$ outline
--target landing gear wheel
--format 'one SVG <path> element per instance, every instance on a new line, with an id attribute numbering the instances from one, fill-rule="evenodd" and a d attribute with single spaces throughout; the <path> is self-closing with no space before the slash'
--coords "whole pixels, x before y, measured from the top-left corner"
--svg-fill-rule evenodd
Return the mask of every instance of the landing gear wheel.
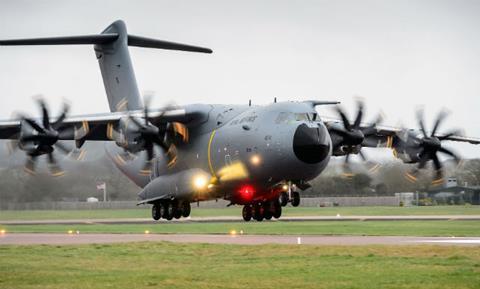
<path id="1" fill-rule="evenodd" d="M 159 209 L 159 214 L 161 218 L 165 218 L 166 214 L 166 204 L 164 203 L 158 203 L 158 205 L 157 205 Z"/>
<path id="2" fill-rule="evenodd" d="M 299 206 L 300 202 L 300 196 L 299 192 L 292 192 L 292 206 L 295 207 Z"/>
<path id="3" fill-rule="evenodd" d="M 186 218 L 187 216 L 188 218 L 191 212 L 191 206 L 189 201 L 184 201 L 182 204 L 182 216 Z"/>
<path id="4" fill-rule="evenodd" d="M 266 202 L 263 204 L 264 212 L 264 217 L 266 220 L 270 220 L 272 217 L 272 213 L 271 206 L 272 208 L 271 202 Z"/>
<path id="5" fill-rule="evenodd" d="M 154 203 L 152 207 L 152 218 L 155 220 L 159 220 L 161 218 L 160 209 L 161 205 L 158 203 Z"/>
<path id="6" fill-rule="evenodd" d="M 252 209 L 250 205 L 245 205 L 242 210 L 242 216 L 244 220 L 244 221 L 249 222 L 251 220 L 252 216 Z"/>
<path id="7" fill-rule="evenodd" d="M 179 205 L 179 202 L 175 201 L 173 203 L 173 216 L 175 219 L 179 219 L 182 215 L 182 211 L 181 202 Z"/>
<path id="8" fill-rule="evenodd" d="M 168 220 L 172 220 L 173 219 L 174 209 L 172 202 L 169 202 L 165 204 L 165 214 L 164 218 Z"/>
<path id="9" fill-rule="evenodd" d="M 288 202 L 288 194 L 286 192 L 282 192 L 281 194 L 280 192 L 279 198 L 279 202 L 281 206 L 286 206 Z"/>
<path id="10" fill-rule="evenodd" d="M 282 213 L 282 207 L 279 202 L 274 202 L 274 206 L 273 217 L 277 219 L 280 218 L 280 217 Z"/>
<path id="11" fill-rule="evenodd" d="M 264 215 L 264 207 L 260 204 L 256 204 L 254 207 L 254 218 L 255 220 L 260 222 L 263 221 Z"/>

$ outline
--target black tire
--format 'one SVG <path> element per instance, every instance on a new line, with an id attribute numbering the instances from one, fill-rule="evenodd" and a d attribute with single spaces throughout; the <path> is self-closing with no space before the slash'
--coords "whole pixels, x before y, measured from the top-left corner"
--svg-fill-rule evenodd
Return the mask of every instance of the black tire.
<path id="1" fill-rule="evenodd" d="M 281 206 L 286 206 L 288 202 L 289 198 L 288 199 L 288 194 L 286 192 L 282 192 L 281 194 L 280 192 L 279 198 L 279 202 Z"/>
<path id="2" fill-rule="evenodd" d="M 272 215 L 273 215 L 273 217 L 277 219 L 280 218 L 280 217 L 282 213 L 282 207 L 279 202 L 274 202 L 274 211 Z"/>
<path id="3" fill-rule="evenodd" d="M 166 203 L 165 218 L 165 219 L 170 220 L 174 219 L 173 218 L 174 212 L 174 207 L 172 203 L 172 201 L 171 203 L 170 201 Z"/>
<path id="4" fill-rule="evenodd" d="M 300 196 L 299 192 L 292 192 L 292 206 L 295 207 L 299 206 L 300 204 Z"/>
<path id="5" fill-rule="evenodd" d="M 161 205 L 158 203 L 154 203 L 152 207 L 152 218 L 155 220 L 159 220 L 161 218 L 160 209 Z"/>
<path id="6" fill-rule="evenodd" d="M 189 201 L 184 201 L 182 204 L 182 216 L 185 217 L 185 218 L 190 216 L 191 210 L 191 206 Z"/>
<path id="7" fill-rule="evenodd" d="M 263 214 L 265 219 L 267 220 L 271 220 L 272 216 L 272 211 L 271 206 L 272 208 L 272 203 L 270 202 L 265 202 L 263 205 L 264 210 L 264 214 Z"/>
<path id="8" fill-rule="evenodd" d="M 160 203 L 158 204 L 159 208 L 159 211 L 160 215 L 162 218 L 166 218 L 166 203 Z"/>
<path id="9" fill-rule="evenodd" d="M 174 201 L 173 202 L 173 217 L 176 219 L 180 219 L 182 215 L 182 202 Z"/>
<path id="10" fill-rule="evenodd" d="M 260 204 L 256 204 L 254 207 L 254 218 L 255 220 L 260 222 L 263 221 L 264 215 L 264 207 Z"/>
<path id="11" fill-rule="evenodd" d="M 242 216 L 244 220 L 244 221 L 249 222 L 251 220 L 252 216 L 252 209 L 250 205 L 245 205 L 242 210 Z"/>

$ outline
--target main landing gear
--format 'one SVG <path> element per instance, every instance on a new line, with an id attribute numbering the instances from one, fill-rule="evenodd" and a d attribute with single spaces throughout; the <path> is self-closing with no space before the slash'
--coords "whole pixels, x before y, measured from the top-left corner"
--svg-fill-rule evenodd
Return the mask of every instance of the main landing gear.
<path id="1" fill-rule="evenodd" d="M 168 220 L 172 220 L 173 218 L 178 219 L 182 217 L 189 217 L 191 210 L 190 201 L 180 201 L 175 199 L 173 200 L 163 200 L 153 203 L 152 210 L 152 217 L 154 220 L 158 220 L 161 218 Z"/>
<path id="2" fill-rule="evenodd" d="M 279 219 L 282 213 L 282 207 L 286 206 L 290 202 L 294 208 L 300 205 L 300 194 L 296 191 L 292 191 L 290 194 L 286 192 L 282 192 L 277 199 L 249 204 L 244 205 L 242 212 L 242 216 L 244 220 L 248 222 L 252 219 L 259 221 L 261 221 L 264 219 L 269 220 L 273 218 Z"/>
<path id="3" fill-rule="evenodd" d="M 250 204 L 248 204 L 243 207 L 242 214 L 243 219 L 248 222 L 253 218 L 258 221 L 262 221 L 264 219 L 268 220 L 272 219 L 272 217 L 277 219 L 280 218 L 282 211 L 282 207 L 279 201 L 275 199 L 275 200 L 261 202 Z"/>

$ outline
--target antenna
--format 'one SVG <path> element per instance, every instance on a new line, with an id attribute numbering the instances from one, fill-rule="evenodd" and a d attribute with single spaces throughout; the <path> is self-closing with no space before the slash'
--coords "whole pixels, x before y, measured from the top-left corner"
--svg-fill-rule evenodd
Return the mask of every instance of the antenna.
<path id="1" fill-rule="evenodd" d="M 249 101 L 249 106 L 251 106 L 252 102 L 250 98 Z"/>
<path id="2" fill-rule="evenodd" d="M 274 97 L 274 103 L 277 103 L 277 97 Z"/>

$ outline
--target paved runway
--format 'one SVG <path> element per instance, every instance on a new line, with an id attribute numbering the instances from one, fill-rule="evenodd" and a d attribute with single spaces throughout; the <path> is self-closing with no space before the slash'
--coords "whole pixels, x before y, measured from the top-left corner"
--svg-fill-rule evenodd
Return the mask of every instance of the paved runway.
<path id="1" fill-rule="evenodd" d="M 194 222 L 203 223 L 226 222 L 243 222 L 242 216 L 221 216 L 219 217 L 204 217 L 182 218 L 178 220 L 167 221 L 165 220 L 155 221 L 150 218 L 127 218 L 105 219 L 82 219 L 60 220 L 30 220 L 0 221 L 0 224 L 7 225 L 32 225 L 41 224 L 45 225 L 50 224 L 67 224 L 71 225 L 80 224 L 150 224 L 160 222 Z M 480 215 L 424 215 L 422 216 L 302 216 L 282 217 L 278 220 L 273 219 L 272 221 L 294 222 L 315 221 L 391 221 L 414 220 L 465 220 L 480 221 Z"/>
<path id="2" fill-rule="evenodd" d="M 74 234 L 16 233 L 6 233 L 0 236 L 0 245 L 56 244 L 54 245 L 78 244 L 109 243 L 137 242 L 144 241 L 165 241 L 183 243 L 238 244 L 250 245 L 267 244 L 295 244 L 324 245 L 401 245 L 424 244 L 473 246 L 480 246 L 480 237 L 451 238 L 445 237 L 417 237 L 395 236 L 309 236 L 243 235 L 187 234 Z"/>

